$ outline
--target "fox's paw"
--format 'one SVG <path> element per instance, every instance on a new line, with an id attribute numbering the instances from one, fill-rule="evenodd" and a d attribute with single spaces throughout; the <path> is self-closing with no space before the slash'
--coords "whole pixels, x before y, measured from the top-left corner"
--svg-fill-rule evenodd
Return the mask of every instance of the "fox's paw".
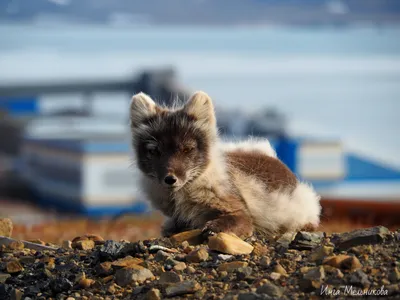
<path id="1" fill-rule="evenodd" d="M 202 230 L 203 234 L 208 236 L 213 235 L 220 232 L 233 233 L 238 236 L 244 238 L 248 237 L 253 235 L 253 226 L 251 220 L 243 216 L 227 215 L 217 219 L 211 220 L 206 223 Z"/>

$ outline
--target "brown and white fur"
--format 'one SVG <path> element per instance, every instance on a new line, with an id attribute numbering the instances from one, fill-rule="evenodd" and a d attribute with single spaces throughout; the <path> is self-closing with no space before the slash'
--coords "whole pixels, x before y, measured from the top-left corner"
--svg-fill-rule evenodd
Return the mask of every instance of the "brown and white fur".
<path id="1" fill-rule="evenodd" d="M 184 230 L 197 228 L 209 232 L 231 232 L 241 237 L 248 237 L 256 230 L 271 234 L 275 234 L 307 228 L 315 228 L 319 225 L 320 209 L 320 198 L 310 186 L 299 181 L 296 177 L 277 157 L 275 152 L 268 141 L 264 139 L 250 139 L 244 142 L 234 143 L 225 143 L 219 139 L 213 104 L 209 96 L 203 92 L 196 92 L 183 107 L 169 108 L 159 106 L 146 94 L 140 93 L 133 96 L 130 108 L 130 117 L 133 151 L 140 178 L 138 183 L 155 208 L 160 210 L 169 218 L 163 227 L 162 233 L 165 237 Z"/>

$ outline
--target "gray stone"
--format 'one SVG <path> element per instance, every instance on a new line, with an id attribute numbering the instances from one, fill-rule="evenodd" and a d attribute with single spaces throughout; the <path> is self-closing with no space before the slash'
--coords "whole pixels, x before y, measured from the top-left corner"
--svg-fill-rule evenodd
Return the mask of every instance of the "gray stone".
<path id="1" fill-rule="evenodd" d="M 360 229 L 345 233 L 340 234 L 331 240 L 339 250 L 345 250 L 355 246 L 371 244 L 378 244 L 383 242 L 387 239 L 391 237 L 391 233 L 390 233 L 389 229 L 383 226 L 374 227 L 365 229 Z"/>
<path id="2" fill-rule="evenodd" d="M 166 296 L 169 297 L 179 296 L 187 294 L 192 294 L 201 289 L 201 287 L 199 283 L 195 281 L 191 280 L 181 282 L 177 283 L 171 285 L 166 288 Z"/>
<path id="3" fill-rule="evenodd" d="M 166 259 L 171 258 L 171 255 L 168 253 L 162 250 L 160 250 L 156 253 L 155 258 L 155 260 L 158 262 L 164 262 Z"/>
<path id="4" fill-rule="evenodd" d="M 294 239 L 290 244 L 289 247 L 293 249 L 302 250 L 310 250 L 314 248 L 319 245 L 320 245 L 321 241 L 324 236 L 325 235 L 321 232 L 305 232 L 299 231 L 296 235 Z"/>
<path id="5" fill-rule="evenodd" d="M 256 292 L 259 294 L 265 294 L 269 296 L 274 298 L 278 298 L 282 296 L 283 294 L 283 290 L 279 287 L 274 284 L 270 283 L 267 283 L 263 285 L 259 287 L 258 287 Z"/>
<path id="6" fill-rule="evenodd" d="M 356 271 L 350 275 L 350 277 L 349 282 L 352 284 L 363 287 L 368 287 L 372 284 L 371 283 L 368 279 L 368 277 L 362 270 L 358 270 Z"/>
<path id="7" fill-rule="evenodd" d="M 177 283 L 182 281 L 182 276 L 174 272 L 170 271 L 169 272 L 165 272 L 161 273 L 159 281 L 160 284 L 166 284 Z"/>
<path id="8" fill-rule="evenodd" d="M 118 285 L 123 287 L 131 284 L 135 282 L 142 283 L 146 280 L 155 276 L 153 274 L 149 269 L 143 268 L 124 268 L 119 270 L 118 270 L 115 275 L 115 280 Z"/>
<path id="9" fill-rule="evenodd" d="M 316 267 L 311 269 L 305 274 L 304 275 L 304 279 L 306 279 L 316 281 L 322 281 L 325 277 L 325 272 L 323 267 L 321 265 L 320 267 Z"/>

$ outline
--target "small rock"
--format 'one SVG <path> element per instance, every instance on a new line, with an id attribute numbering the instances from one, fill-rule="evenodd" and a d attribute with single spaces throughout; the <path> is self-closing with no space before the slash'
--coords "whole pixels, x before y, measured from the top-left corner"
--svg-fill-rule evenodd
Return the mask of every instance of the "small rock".
<path id="1" fill-rule="evenodd" d="M 68 298 L 65 299 L 67 300 L 74 300 L 76 299 L 72 297 L 68 297 Z"/>
<path id="2" fill-rule="evenodd" d="M 309 260 L 313 262 L 318 262 L 322 261 L 325 257 L 333 254 L 334 249 L 333 247 L 325 246 L 324 245 L 315 249 L 311 252 L 309 256 Z"/>
<path id="3" fill-rule="evenodd" d="M 9 277 L 11 277 L 11 275 L 9 274 L 4 273 L 0 273 L 0 284 L 4 284 Z"/>
<path id="4" fill-rule="evenodd" d="M 391 236 L 389 229 L 383 226 L 374 227 L 365 229 L 360 229 L 338 235 L 335 240 L 334 238 L 332 241 L 338 249 L 343 250 L 356 246 L 360 245 L 373 244 L 377 244 L 381 243 L 386 239 Z"/>
<path id="5" fill-rule="evenodd" d="M 286 248 L 288 248 L 290 244 L 293 240 L 295 238 L 296 234 L 290 232 L 286 232 L 286 233 L 282 235 L 276 240 L 276 244 L 281 247 Z"/>
<path id="6" fill-rule="evenodd" d="M 278 273 L 274 272 L 271 272 L 270 277 L 271 279 L 275 281 L 280 279 L 282 275 Z"/>
<path id="7" fill-rule="evenodd" d="M 357 257 L 353 256 L 345 255 L 338 255 L 336 256 L 331 256 L 326 258 L 323 262 L 324 265 L 329 265 L 338 268 L 346 270 L 354 270 L 362 268 L 362 264 L 360 262 Z"/>
<path id="8" fill-rule="evenodd" d="M 349 282 L 352 284 L 357 285 L 363 287 L 369 287 L 371 284 L 372 283 L 368 280 L 368 276 L 361 270 L 357 270 L 351 274 L 350 277 Z"/>
<path id="9" fill-rule="evenodd" d="M 96 274 L 100 276 L 106 276 L 112 274 L 113 271 L 112 266 L 112 262 L 105 262 L 98 264 L 95 268 Z"/>
<path id="10" fill-rule="evenodd" d="M 62 243 L 62 248 L 70 250 L 68 249 L 72 249 L 72 242 L 69 240 L 64 240 Z"/>
<path id="11" fill-rule="evenodd" d="M 107 240 L 101 248 L 99 253 L 102 258 L 112 260 L 116 259 L 121 253 L 124 248 L 124 244 L 119 242 L 111 241 L 113 240 Z"/>
<path id="12" fill-rule="evenodd" d="M 326 274 L 329 274 L 332 278 L 332 276 L 340 279 L 344 277 L 344 275 L 341 271 L 340 269 L 327 265 L 324 265 L 323 267 Z"/>
<path id="13" fill-rule="evenodd" d="M 160 290 L 153 288 L 151 289 L 146 293 L 145 300 L 161 300 L 161 295 Z"/>
<path id="14" fill-rule="evenodd" d="M 23 242 L 19 241 L 15 241 L 11 242 L 8 246 L 9 249 L 14 250 L 20 250 L 24 249 L 25 246 Z"/>
<path id="15" fill-rule="evenodd" d="M 181 262 L 177 264 L 173 267 L 174 270 L 179 272 L 184 270 L 188 267 L 187 266 L 184 262 Z"/>
<path id="16" fill-rule="evenodd" d="M 79 285 L 83 288 L 88 288 L 92 286 L 95 282 L 95 280 L 86 278 L 82 278 L 79 282 Z"/>
<path id="17" fill-rule="evenodd" d="M 316 281 L 322 281 L 325 277 L 325 272 L 323 267 L 321 266 L 319 267 L 311 268 L 309 271 L 304 274 L 303 278 L 306 279 Z"/>
<path id="18" fill-rule="evenodd" d="M 294 249 L 301 250 L 310 250 L 314 248 L 319 245 L 323 237 L 323 233 L 299 231 L 296 235 L 294 239 L 290 244 L 289 246 Z"/>
<path id="19" fill-rule="evenodd" d="M 95 246 L 95 242 L 91 240 L 87 239 L 89 240 L 81 240 L 74 242 L 72 242 L 72 248 L 76 249 L 85 250 L 90 250 L 94 248 Z"/>
<path id="20" fill-rule="evenodd" d="M 186 257 L 186 261 L 193 263 L 199 263 L 207 260 L 209 256 L 207 249 L 206 249 L 203 247 L 200 248 L 189 253 Z"/>
<path id="21" fill-rule="evenodd" d="M 23 256 L 19 258 L 20 263 L 24 265 L 32 264 L 35 263 L 36 259 L 35 257 L 31 256 Z"/>
<path id="22" fill-rule="evenodd" d="M 274 268 L 274 272 L 278 273 L 284 276 L 287 276 L 288 275 L 285 269 L 278 263 L 277 263 Z"/>
<path id="23" fill-rule="evenodd" d="M 225 254 L 219 254 L 217 255 L 218 259 L 225 261 L 227 261 L 233 259 L 234 257 L 233 255 Z"/>
<path id="24" fill-rule="evenodd" d="M 148 269 L 142 267 L 141 269 L 128 268 L 124 268 L 117 271 L 115 275 L 115 280 L 118 285 L 124 287 L 131 284 L 135 282 L 142 283 L 146 280 L 151 278 L 154 277 L 153 273 Z"/>
<path id="25" fill-rule="evenodd" d="M 126 257 L 119 259 L 116 261 L 112 262 L 112 267 L 115 267 L 113 268 L 118 269 L 126 267 L 132 267 L 134 268 L 144 262 L 143 259 L 137 258 L 135 258 L 131 256 L 126 256 Z"/>
<path id="26" fill-rule="evenodd" d="M 263 245 L 259 243 L 255 243 L 254 246 L 253 252 L 252 253 L 253 255 L 261 257 L 266 255 L 270 252 L 269 251 L 268 247 Z"/>
<path id="27" fill-rule="evenodd" d="M 274 284 L 270 283 L 265 283 L 265 284 L 257 288 L 256 292 L 258 293 L 256 294 L 265 294 L 273 298 L 278 298 L 282 297 L 283 293 L 283 292 L 282 288 L 279 287 Z"/>
<path id="28" fill-rule="evenodd" d="M 261 258 L 260 261 L 260 266 L 265 267 L 269 267 L 271 263 L 271 261 L 270 257 L 266 256 L 265 256 Z"/>
<path id="29" fill-rule="evenodd" d="M 50 281 L 50 287 L 53 292 L 57 294 L 58 293 L 64 292 L 69 290 L 72 289 L 73 285 L 67 278 L 63 277 L 59 277 Z"/>
<path id="30" fill-rule="evenodd" d="M 168 253 L 163 251 L 164 250 L 160 250 L 156 253 L 155 258 L 155 260 L 158 262 L 164 262 L 166 259 L 171 258 L 172 258 L 171 254 Z"/>
<path id="31" fill-rule="evenodd" d="M 24 270 L 23 266 L 22 266 L 18 260 L 14 260 L 7 263 L 6 268 L 7 272 L 11 274 L 20 272 Z"/>
<path id="32" fill-rule="evenodd" d="M 101 236 L 92 234 L 88 234 L 84 236 L 86 237 L 90 240 L 94 241 L 96 245 L 99 245 L 104 244 L 104 240 Z"/>
<path id="33" fill-rule="evenodd" d="M 187 280 L 182 282 L 171 285 L 166 288 L 166 296 L 168 297 L 179 296 L 187 294 L 192 294 L 201 289 L 201 287 L 199 283 L 195 281 L 191 280 Z"/>
<path id="34" fill-rule="evenodd" d="M 12 223 L 11 219 L 7 218 L 0 218 L 0 236 L 11 237 L 13 229 L 13 223 Z"/>
<path id="35" fill-rule="evenodd" d="M 163 272 L 160 276 L 159 283 L 162 284 L 168 284 L 175 283 L 183 281 L 182 276 L 172 271 L 168 271 L 170 272 Z"/>
<path id="36" fill-rule="evenodd" d="M 17 289 L 13 289 L 11 293 L 11 295 L 10 300 L 21 300 L 24 294 L 21 290 Z"/>
<path id="37" fill-rule="evenodd" d="M 186 270 L 188 272 L 186 273 L 193 274 L 196 272 L 196 269 L 191 266 L 188 266 Z"/>
<path id="38" fill-rule="evenodd" d="M 253 251 L 254 247 L 236 236 L 221 232 L 217 234 L 209 237 L 208 245 L 211 250 L 217 251 L 228 254 L 236 255 L 249 254 Z"/>
<path id="39" fill-rule="evenodd" d="M 174 235 L 170 237 L 170 240 L 174 243 L 180 244 L 185 241 L 186 241 L 191 245 L 198 245 L 203 243 L 204 241 L 204 237 L 202 233 L 202 230 L 196 229 L 197 230 L 192 230 L 179 233 Z"/>
<path id="40" fill-rule="evenodd" d="M 165 262 L 166 265 L 170 265 L 171 267 L 171 268 L 180 263 L 180 261 L 175 260 L 170 257 L 171 258 L 166 259 Z"/>
<path id="41" fill-rule="evenodd" d="M 237 279 L 240 280 L 244 280 L 250 277 L 253 271 L 251 267 L 245 267 L 243 268 L 239 268 L 236 273 Z"/>
<path id="42" fill-rule="evenodd" d="M 243 268 L 248 266 L 248 263 L 243 261 L 232 261 L 234 262 L 229 262 L 221 264 L 218 267 L 218 271 L 223 271 L 232 272 L 238 270 L 239 268 Z"/>
<path id="43" fill-rule="evenodd" d="M 400 281 L 400 272 L 398 268 L 396 266 L 390 273 L 388 278 L 392 283 L 396 283 Z"/>

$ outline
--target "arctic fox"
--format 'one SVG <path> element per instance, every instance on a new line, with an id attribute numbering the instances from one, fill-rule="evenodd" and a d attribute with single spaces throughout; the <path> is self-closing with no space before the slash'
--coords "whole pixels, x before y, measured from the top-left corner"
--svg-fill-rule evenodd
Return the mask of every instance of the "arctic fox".
<path id="1" fill-rule="evenodd" d="M 214 108 L 211 98 L 205 93 L 201 91 L 193 94 L 186 104 L 180 107 L 171 108 L 158 106 L 147 94 L 139 93 L 133 96 L 130 108 L 130 123 L 134 156 L 140 176 L 138 184 L 151 202 L 153 207 L 169 217 L 162 229 L 162 235 L 167 236 L 189 229 L 201 229 L 206 233 L 229 232 L 243 238 L 251 236 L 255 230 L 270 234 L 276 234 L 308 228 L 313 230 L 319 225 L 320 211 L 320 198 L 310 186 L 298 180 L 294 174 L 279 160 L 267 139 L 252 139 L 237 143 L 224 143 L 219 139 Z"/>

